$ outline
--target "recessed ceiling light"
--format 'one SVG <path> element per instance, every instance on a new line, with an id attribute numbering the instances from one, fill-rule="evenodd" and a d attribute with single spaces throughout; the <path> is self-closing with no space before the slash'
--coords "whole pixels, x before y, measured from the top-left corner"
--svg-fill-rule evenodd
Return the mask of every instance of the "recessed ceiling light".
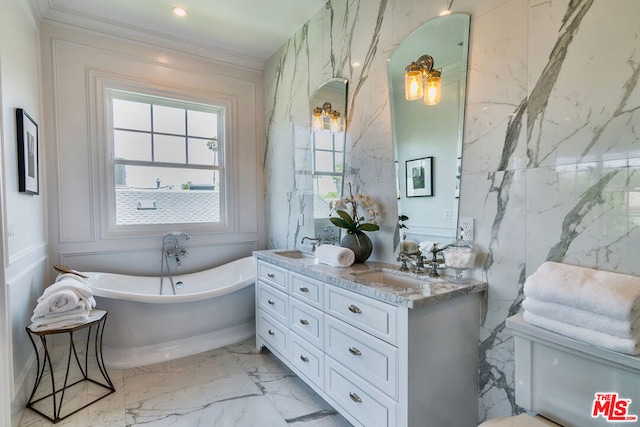
<path id="1" fill-rule="evenodd" d="M 183 17 L 187 15 L 187 10 L 182 7 L 178 6 L 172 8 L 172 11 L 176 16 Z"/>

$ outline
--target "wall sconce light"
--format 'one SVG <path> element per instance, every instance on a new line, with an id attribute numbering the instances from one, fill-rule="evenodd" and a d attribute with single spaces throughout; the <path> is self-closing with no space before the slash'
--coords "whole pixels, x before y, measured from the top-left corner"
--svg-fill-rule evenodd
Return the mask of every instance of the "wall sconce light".
<path id="1" fill-rule="evenodd" d="M 342 119 L 340 114 L 337 110 L 332 110 L 332 106 L 330 102 L 325 102 L 322 107 L 315 107 L 311 119 L 311 126 L 314 131 L 321 131 L 327 128 L 333 133 L 338 133 L 342 131 Z"/>
<path id="2" fill-rule="evenodd" d="M 338 111 L 334 111 L 331 113 L 330 120 L 330 126 L 329 126 L 332 133 L 338 133 L 342 131 L 342 120 Z"/>
<path id="3" fill-rule="evenodd" d="M 422 98 L 425 105 L 435 105 L 439 103 L 442 95 L 441 76 L 441 69 L 437 70 L 434 69 L 434 60 L 430 55 L 424 54 L 418 60 L 409 64 L 405 69 L 405 98 L 408 100 L 416 100 Z"/>
<path id="4" fill-rule="evenodd" d="M 423 102 L 427 105 L 434 105 L 438 104 L 441 100 L 442 94 L 441 70 L 432 70 L 427 77 L 426 79 Z"/>
<path id="5" fill-rule="evenodd" d="M 323 112 L 322 108 L 318 107 L 316 107 L 313 112 L 311 120 L 312 126 L 313 131 L 319 131 L 323 129 L 324 125 Z"/>

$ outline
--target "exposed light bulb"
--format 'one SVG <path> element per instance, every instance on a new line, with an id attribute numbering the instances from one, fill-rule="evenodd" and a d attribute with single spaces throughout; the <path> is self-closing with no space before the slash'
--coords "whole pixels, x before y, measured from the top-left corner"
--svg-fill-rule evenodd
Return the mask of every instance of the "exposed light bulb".
<path id="1" fill-rule="evenodd" d="M 423 102 L 427 105 L 436 105 L 441 101 L 442 93 L 441 72 L 437 70 L 433 70 L 427 77 L 425 87 L 424 97 Z"/>
<path id="2" fill-rule="evenodd" d="M 314 117 L 313 121 L 312 122 L 312 129 L 315 131 L 319 131 L 323 130 L 323 123 L 322 116 L 318 117 Z"/>
<path id="3" fill-rule="evenodd" d="M 406 67 L 405 72 L 405 98 L 408 100 L 414 100 L 422 98 L 423 94 L 422 77 L 422 72 L 420 68 L 417 64 L 413 63 Z"/>
<path id="4" fill-rule="evenodd" d="M 172 10 L 173 14 L 180 17 L 183 17 L 187 15 L 187 10 L 184 8 L 180 6 L 176 6 L 172 8 Z"/>
<path id="5" fill-rule="evenodd" d="M 335 134 L 336 133 L 338 133 L 342 131 L 342 120 L 339 112 L 333 112 L 331 116 L 330 127 L 331 132 Z"/>
<path id="6" fill-rule="evenodd" d="M 323 130 L 324 126 L 323 113 L 321 108 L 318 107 L 314 109 L 314 113 L 312 114 L 311 123 L 311 124 L 313 131 L 319 131 Z"/>

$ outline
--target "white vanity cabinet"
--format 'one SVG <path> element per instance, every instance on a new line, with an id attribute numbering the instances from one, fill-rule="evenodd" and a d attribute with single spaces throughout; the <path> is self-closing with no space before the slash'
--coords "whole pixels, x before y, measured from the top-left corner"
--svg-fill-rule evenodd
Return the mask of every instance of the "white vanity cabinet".
<path id="1" fill-rule="evenodd" d="M 356 426 L 423 427 L 476 427 L 478 418 L 478 340 L 481 292 L 474 292 L 423 304 L 416 308 L 391 303 L 341 286 L 303 274 L 304 270 L 287 269 L 285 262 L 277 265 L 260 258 L 257 263 L 258 281 L 256 289 L 257 348 L 266 347 L 285 363 L 349 421 Z"/>

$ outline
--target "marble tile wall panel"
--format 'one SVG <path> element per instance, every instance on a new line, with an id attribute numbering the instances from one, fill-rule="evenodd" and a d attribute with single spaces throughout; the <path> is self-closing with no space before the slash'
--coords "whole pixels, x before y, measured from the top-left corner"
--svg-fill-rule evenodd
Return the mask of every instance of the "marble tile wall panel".
<path id="1" fill-rule="evenodd" d="M 638 129 L 632 125 L 638 122 L 638 106 L 640 102 L 640 88 L 638 82 L 640 75 L 640 51 L 637 47 L 637 39 L 640 35 L 640 3 L 632 1 L 621 1 L 614 4 L 604 1 L 585 0 L 573 1 L 531 2 L 530 29 L 529 43 L 529 69 L 528 144 L 531 166 L 544 166 L 635 157 L 639 156 Z"/>
<path id="2" fill-rule="evenodd" d="M 521 292 L 525 269 L 526 227 L 524 220 L 526 213 L 526 187 L 527 177 L 525 169 L 473 174 L 463 175 L 461 185 L 466 195 L 460 208 L 460 216 L 475 218 L 475 244 L 480 253 L 476 263 L 479 268 L 472 272 L 474 278 L 485 281 L 489 284 L 486 301 L 487 307 L 480 330 L 480 366 L 479 379 L 480 401 L 480 419 L 503 416 L 515 407 L 515 396 L 513 383 L 513 347 L 511 337 L 504 332 L 505 319 L 517 312 L 522 298 Z"/>
<path id="3" fill-rule="evenodd" d="M 584 163 L 529 170 L 527 190 L 527 265 L 531 267 L 531 272 L 544 261 L 551 260 L 629 274 L 640 275 L 637 257 L 640 239 L 640 206 L 637 200 L 640 187 L 640 159 Z"/>
<path id="4" fill-rule="evenodd" d="M 527 26 L 527 4 L 523 1 L 511 1 L 502 4 L 485 14 L 476 17 L 472 14 L 470 33 L 469 67 L 462 168 L 464 174 L 512 169 L 520 169 L 526 167 L 526 145 L 525 134 L 521 130 L 526 118 L 527 81 L 526 54 Z"/>
<path id="5" fill-rule="evenodd" d="M 370 234 L 376 247 L 373 258 L 393 262 L 392 244 L 396 219 L 395 183 L 385 62 L 394 47 L 419 25 L 431 19 L 450 4 L 451 11 L 471 14 L 471 29 L 460 216 L 475 218 L 475 242 L 481 251 L 474 277 L 488 282 L 487 312 L 481 327 L 480 420 L 522 412 L 515 402 L 513 383 L 513 343 L 504 330 L 504 320 L 519 309 L 523 280 L 547 259 L 640 275 L 632 255 L 640 250 L 637 215 L 638 161 L 640 145 L 637 134 L 640 122 L 639 63 L 640 1 L 620 0 L 613 3 L 603 0 L 400 0 L 332 0 L 268 62 L 265 71 L 267 134 L 267 189 L 268 241 L 271 247 L 295 247 L 301 201 L 295 179 L 274 160 L 293 155 L 293 147 L 302 147 L 303 132 L 292 129 L 308 126 L 306 117 L 296 118 L 289 111 L 308 111 L 308 95 L 326 78 L 340 76 L 349 79 L 349 118 L 346 181 L 353 183 L 354 191 L 371 193 L 383 207 L 381 230 Z M 303 39 L 307 41 L 306 49 L 293 47 Z M 350 65 L 357 60 L 362 67 Z"/>

